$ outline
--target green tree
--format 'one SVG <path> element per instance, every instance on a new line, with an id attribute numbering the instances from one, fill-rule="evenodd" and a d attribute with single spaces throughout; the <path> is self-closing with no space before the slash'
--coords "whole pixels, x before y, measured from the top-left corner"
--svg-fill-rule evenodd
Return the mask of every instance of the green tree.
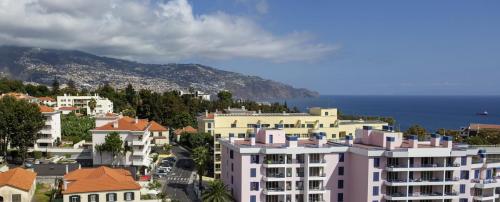
<path id="1" fill-rule="evenodd" d="M 219 107 L 222 109 L 226 108 L 230 106 L 231 106 L 232 102 L 233 102 L 232 97 L 232 93 L 228 91 L 221 91 L 217 94 L 219 105 Z"/>
<path id="2" fill-rule="evenodd" d="M 193 160 L 194 160 L 197 171 L 199 178 L 199 189 L 202 190 L 202 180 L 203 176 L 205 173 L 207 165 L 209 165 L 209 160 L 210 162 L 211 158 L 209 154 L 209 150 L 205 147 L 203 146 L 199 146 L 194 149 L 192 155 Z"/>
<path id="3" fill-rule="evenodd" d="M 233 201 L 233 199 L 228 189 L 228 188 L 222 181 L 218 180 L 214 180 L 214 181 L 209 182 L 208 188 L 204 191 L 203 190 L 202 198 L 204 202 L 229 202 Z"/>
<path id="4" fill-rule="evenodd" d="M 100 157 L 100 164 L 102 164 L 102 153 L 107 150 L 104 148 L 106 146 L 103 144 L 99 144 L 95 145 L 95 150 L 99 153 Z"/>
<path id="5" fill-rule="evenodd" d="M 0 132 L 3 143 L 2 147 L 4 155 L 6 152 L 7 146 L 10 142 L 11 146 L 18 149 L 23 160 L 26 158 L 28 147 L 34 143 L 40 130 L 45 126 L 45 118 L 41 113 L 39 107 L 35 104 L 31 104 L 24 100 L 16 100 L 14 97 L 6 96 L 0 99 Z"/>
<path id="6" fill-rule="evenodd" d="M 403 133 L 408 136 L 409 135 L 417 135 L 419 139 L 420 140 L 424 140 L 427 133 L 426 129 L 423 127 L 419 125 L 412 125 Z"/>
<path id="7" fill-rule="evenodd" d="M 120 137 L 118 132 L 112 132 L 107 135 L 106 134 L 104 145 L 104 151 L 109 152 L 110 152 L 113 158 L 112 166 L 113 164 L 114 166 L 114 160 L 118 154 L 120 154 L 123 150 L 123 142 Z"/>
<path id="8" fill-rule="evenodd" d="M 52 92 L 51 92 L 53 96 L 55 96 L 59 95 L 60 91 L 60 84 L 58 80 L 56 79 L 58 78 L 54 78 L 53 82 L 52 83 Z"/>
<path id="9" fill-rule="evenodd" d="M 91 141 L 91 134 L 90 130 L 95 128 L 95 118 L 87 116 L 77 116 L 73 113 L 66 115 L 62 115 L 61 122 L 61 129 L 62 129 L 61 133 L 64 140 L 68 140 L 76 143 L 82 140 Z"/>
<path id="10" fill-rule="evenodd" d="M 88 114 L 94 114 L 94 110 L 97 106 L 97 101 L 93 98 L 88 102 L 89 110 L 90 108 L 90 113 Z"/>
<path id="11" fill-rule="evenodd" d="M 137 105 L 136 100 L 137 102 L 136 97 L 137 95 L 135 90 L 131 84 L 129 83 L 125 89 L 125 97 L 127 101 L 131 106 L 135 106 Z"/>

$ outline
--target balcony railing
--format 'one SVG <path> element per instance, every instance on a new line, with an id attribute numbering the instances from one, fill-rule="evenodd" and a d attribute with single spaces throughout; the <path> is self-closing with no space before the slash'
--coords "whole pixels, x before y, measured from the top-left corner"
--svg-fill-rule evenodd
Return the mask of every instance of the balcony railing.
<path id="1" fill-rule="evenodd" d="M 270 192 L 279 192 L 284 191 L 286 190 L 282 187 L 268 187 L 263 189 L 265 190 L 263 191 Z"/>
<path id="2" fill-rule="evenodd" d="M 313 177 L 326 177 L 326 174 L 324 173 L 313 173 L 315 174 L 311 174 L 308 176 Z"/>
<path id="3" fill-rule="evenodd" d="M 499 180 L 495 179 L 472 179 L 471 181 L 474 183 L 488 184 L 500 182 Z"/>
<path id="4" fill-rule="evenodd" d="M 284 178 L 285 176 L 285 174 L 283 173 L 267 173 L 266 177 L 275 178 Z"/>
<path id="5" fill-rule="evenodd" d="M 265 159 L 264 164 L 285 164 L 285 161 L 283 160 L 266 160 Z"/>
<path id="6" fill-rule="evenodd" d="M 317 191 L 323 191 L 326 189 L 324 187 L 320 186 L 313 186 L 308 188 L 310 189 L 308 190 Z"/>
<path id="7" fill-rule="evenodd" d="M 310 161 L 308 162 L 313 163 L 326 163 L 326 160 L 324 159 L 310 159 Z"/>

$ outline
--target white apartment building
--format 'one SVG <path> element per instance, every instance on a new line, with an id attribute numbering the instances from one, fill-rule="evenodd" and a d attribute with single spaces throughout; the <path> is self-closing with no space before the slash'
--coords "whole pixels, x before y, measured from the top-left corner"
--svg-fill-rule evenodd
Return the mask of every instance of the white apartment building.
<path id="1" fill-rule="evenodd" d="M 113 103 L 109 99 L 101 97 L 97 94 L 96 94 L 89 96 L 74 96 L 65 94 L 62 96 L 57 96 L 57 107 L 77 107 L 81 109 L 86 109 L 87 113 L 91 115 L 110 113 L 113 113 Z M 96 100 L 96 108 L 92 111 L 91 111 L 89 106 L 88 105 L 89 101 L 93 100 L 92 99 Z"/>
<path id="2" fill-rule="evenodd" d="M 96 120 L 96 125 L 100 125 L 92 130 L 93 163 L 95 165 L 109 165 L 140 166 L 149 166 L 151 162 L 149 156 L 151 152 L 151 143 L 150 130 L 151 124 L 148 120 L 133 118 L 125 116 L 116 116 L 116 119 L 108 119 L 109 123 L 103 123 L 101 118 L 98 123 Z M 97 144 L 98 145 L 105 143 L 105 137 L 112 132 L 117 132 L 123 142 L 124 146 L 129 145 L 133 150 L 123 155 L 119 155 L 115 158 L 113 158 L 112 154 L 107 152 L 102 152 L 102 154 L 95 149 Z"/>
<path id="3" fill-rule="evenodd" d="M 61 141 L 61 112 L 47 106 L 41 105 L 39 107 L 41 112 L 45 118 L 45 125 L 43 129 L 39 133 L 38 139 L 36 140 L 36 144 L 34 145 L 35 149 L 42 149 L 48 147 L 52 147 L 57 146 L 56 143 L 57 141 Z"/>
<path id="4" fill-rule="evenodd" d="M 210 101 L 211 99 L 211 95 L 203 92 L 202 91 L 186 92 L 185 92 L 181 90 L 179 91 L 181 96 L 184 95 L 193 95 L 191 96 L 196 97 L 203 100 Z"/>

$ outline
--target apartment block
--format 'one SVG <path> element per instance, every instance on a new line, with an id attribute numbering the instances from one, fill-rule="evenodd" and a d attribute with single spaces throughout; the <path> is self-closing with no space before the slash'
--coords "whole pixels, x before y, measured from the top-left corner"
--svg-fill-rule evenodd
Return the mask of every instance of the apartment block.
<path id="1" fill-rule="evenodd" d="M 295 136 L 287 136 L 284 129 L 254 128 L 255 134 L 244 138 L 233 137 L 220 139 L 221 149 L 221 178 L 228 186 L 236 201 L 301 202 L 321 202 L 325 201 L 338 202 L 390 202 L 397 201 L 454 202 L 499 201 L 500 181 L 497 181 L 497 169 L 500 165 L 499 159 L 490 159 L 484 150 L 461 144 L 454 144 L 451 137 L 434 134 L 429 140 L 421 141 L 415 136 L 403 137 L 402 133 L 393 131 L 392 127 L 384 126 L 382 130 L 366 126 L 361 129 L 356 129 L 355 136 L 347 136 L 343 141 L 327 140 L 323 132 L 313 131 L 308 139 L 300 139 Z"/>
<path id="2" fill-rule="evenodd" d="M 113 113 L 113 105 L 112 101 L 106 98 L 103 98 L 96 94 L 89 96 L 73 96 L 65 94 L 62 96 L 57 96 L 57 107 L 76 107 L 80 109 L 85 109 L 88 114 L 93 115 L 100 114 Z M 96 102 L 96 107 L 94 110 L 90 110 L 90 108 L 88 104 L 93 98 Z"/>
<path id="3" fill-rule="evenodd" d="M 336 108 L 310 108 L 308 113 L 265 113 L 253 111 L 248 111 L 244 107 L 235 109 L 227 109 L 223 111 L 211 113 L 207 112 L 198 118 L 198 131 L 212 134 L 214 137 L 214 169 L 216 178 L 220 177 L 221 166 L 220 162 L 221 156 L 221 147 L 216 139 L 233 137 L 242 138 L 247 138 L 254 133 L 254 127 L 267 128 L 278 128 L 284 131 L 286 136 L 294 136 L 300 139 L 309 139 L 313 131 L 324 133 L 324 138 L 331 140 L 341 139 L 346 137 L 355 135 L 355 130 L 364 126 L 369 126 L 379 129 L 388 124 L 381 121 L 351 120 L 338 120 L 338 113 Z"/>
<path id="4" fill-rule="evenodd" d="M 96 128 L 91 131 L 92 135 L 93 159 L 93 165 L 100 165 L 143 166 L 147 167 L 150 166 L 151 160 L 149 156 L 151 152 L 151 134 L 150 130 L 151 124 L 148 120 L 128 117 L 126 116 L 110 116 L 108 117 L 101 117 L 96 119 Z M 123 142 L 123 146 L 127 145 L 133 149 L 125 154 L 121 154 L 115 159 L 110 152 L 100 152 L 95 149 L 97 144 L 98 145 L 105 143 L 105 137 L 113 132 L 117 132 Z"/>
<path id="5" fill-rule="evenodd" d="M 42 150 L 47 147 L 52 147 L 56 146 L 57 141 L 61 141 L 61 112 L 50 107 L 42 105 L 39 106 L 41 112 L 45 119 L 45 123 L 44 127 L 40 131 L 34 147 L 35 150 Z"/>

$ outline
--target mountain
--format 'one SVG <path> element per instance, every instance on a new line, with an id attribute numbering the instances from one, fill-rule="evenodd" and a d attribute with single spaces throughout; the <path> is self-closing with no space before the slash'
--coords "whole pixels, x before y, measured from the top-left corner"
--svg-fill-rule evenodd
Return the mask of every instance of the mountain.
<path id="1" fill-rule="evenodd" d="M 190 89 L 199 90 L 213 95 L 222 90 L 227 90 L 233 93 L 234 97 L 246 99 L 261 100 L 306 97 L 318 97 L 318 93 L 305 89 L 295 88 L 289 85 L 255 76 L 250 76 L 218 69 L 198 64 L 146 64 L 119 59 L 98 56 L 81 51 L 71 50 L 61 50 L 11 46 L 0 46 L 0 75 L 29 82 L 50 85 L 55 77 L 62 83 L 73 80 L 77 86 L 93 89 L 104 83 L 108 83 L 118 88 L 124 88 L 129 82 L 137 89 L 148 89 L 159 92 L 170 90 L 185 90 Z"/>

